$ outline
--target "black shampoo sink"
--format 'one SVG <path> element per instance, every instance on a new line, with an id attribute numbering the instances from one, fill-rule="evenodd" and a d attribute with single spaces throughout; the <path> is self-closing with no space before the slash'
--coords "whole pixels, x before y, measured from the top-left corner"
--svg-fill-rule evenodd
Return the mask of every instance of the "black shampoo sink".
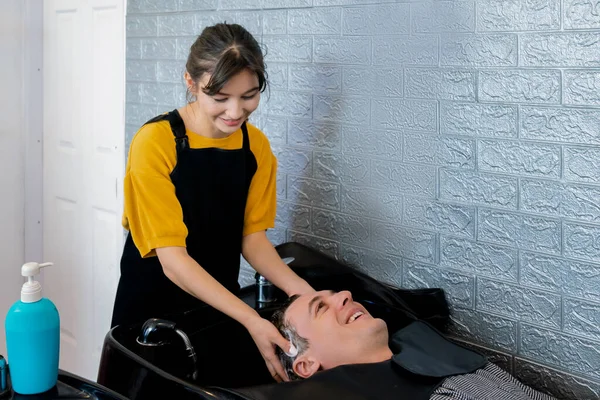
<path id="1" fill-rule="evenodd" d="M 209 306 L 205 306 L 168 319 L 180 330 L 162 329 L 153 333 L 152 340 L 145 344 L 139 338 L 142 331 L 142 324 L 115 327 L 106 335 L 97 382 L 132 400 L 162 398 L 183 400 L 190 399 L 238 399 L 243 398 L 228 390 L 270 383 L 274 382 L 268 371 L 262 358 L 251 337 L 242 325 Z M 291 242 L 275 247 L 282 258 L 295 257 L 290 267 L 307 281 L 317 290 L 350 290 L 356 300 L 362 303 L 373 315 L 384 319 L 392 332 L 419 318 L 443 330 L 448 319 L 447 306 L 443 291 L 439 289 L 403 290 L 384 285 L 324 254 L 300 244 Z M 257 310 L 262 317 L 269 319 L 284 299 L 271 303 L 255 303 L 256 285 L 242 289 L 239 295 L 242 300 Z M 186 342 L 195 351 L 195 357 L 191 356 Z"/>
<path id="2" fill-rule="evenodd" d="M 16 393 L 9 389 L 9 391 L 0 396 L 0 400 L 76 400 L 80 399 L 84 400 L 128 400 L 119 394 L 88 380 L 65 371 L 59 370 L 57 383 L 53 388 L 46 392 L 33 395 L 23 395 Z M 8 374 L 7 379 L 10 387 L 10 374 Z"/>

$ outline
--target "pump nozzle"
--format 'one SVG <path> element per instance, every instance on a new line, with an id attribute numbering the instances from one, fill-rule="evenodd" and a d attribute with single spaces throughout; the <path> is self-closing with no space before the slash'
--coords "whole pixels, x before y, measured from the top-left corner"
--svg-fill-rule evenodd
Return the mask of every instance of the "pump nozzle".
<path id="1" fill-rule="evenodd" d="M 21 274 L 25 277 L 32 277 L 39 274 L 41 268 L 51 266 L 54 264 L 50 262 L 40 264 L 36 262 L 28 262 L 22 266 Z"/>
<path id="2" fill-rule="evenodd" d="M 22 276 L 27 277 L 28 281 L 23 284 L 21 292 L 21 301 L 25 303 L 30 303 L 39 301 L 42 297 L 41 295 L 42 289 L 40 283 L 34 280 L 34 276 L 39 274 L 41 268 L 54 265 L 50 262 L 40 264 L 36 262 L 30 262 L 23 265 L 21 271 Z"/>

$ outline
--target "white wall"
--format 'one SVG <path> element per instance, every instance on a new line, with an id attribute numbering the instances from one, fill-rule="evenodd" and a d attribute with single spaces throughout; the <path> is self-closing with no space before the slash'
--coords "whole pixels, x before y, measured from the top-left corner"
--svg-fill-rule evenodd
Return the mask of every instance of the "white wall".
<path id="1" fill-rule="evenodd" d="M 24 30 L 24 3 L 20 0 L 3 0 L 0 16 L 0 53 L 2 57 L 0 64 L 0 208 L 0 317 L 2 321 L 2 329 L 0 333 L 0 354 L 6 356 L 4 321 L 7 312 L 11 304 L 18 299 L 21 285 L 20 266 L 24 261 L 25 253 L 24 232 L 25 228 L 24 207 L 25 178 L 24 149 L 25 126 L 23 93 L 24 75 L 24 50 L 23 46 Z"/>

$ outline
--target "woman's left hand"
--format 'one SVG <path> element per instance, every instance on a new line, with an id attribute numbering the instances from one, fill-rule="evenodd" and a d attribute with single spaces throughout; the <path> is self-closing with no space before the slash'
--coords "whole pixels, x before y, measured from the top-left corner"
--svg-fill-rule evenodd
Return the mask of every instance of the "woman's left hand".
<path id="1" fill-rule="evenodd" d="M 252 337 L 260 352 L 272 377 L 278 382 L 285 381 L 290 381 L 275 351 L 275 346 L 279 347 L 285 352 L 289 352 L 290 345 L 289 341 L 284 338 L 273 324 L 267 320 L 257 316 L 250 321 L 246 326 L 246 328 Z"/>

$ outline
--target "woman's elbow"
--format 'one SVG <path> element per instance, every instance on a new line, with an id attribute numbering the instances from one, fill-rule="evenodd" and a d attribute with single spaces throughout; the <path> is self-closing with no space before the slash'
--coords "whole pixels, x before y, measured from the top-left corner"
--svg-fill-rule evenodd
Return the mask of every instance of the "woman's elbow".
<path id="1" fill-rule="evenodd" d="M 183 265 L 182 260 L 186 257 L 188 257 L 187 251 L 185 247 L 165 247 L 161 248 L 157 248 L 156 253 L 162 267 L 164 273 L 170 280 L 174 280 L 177 274 L 177 270 L 178 266 Z"/>

